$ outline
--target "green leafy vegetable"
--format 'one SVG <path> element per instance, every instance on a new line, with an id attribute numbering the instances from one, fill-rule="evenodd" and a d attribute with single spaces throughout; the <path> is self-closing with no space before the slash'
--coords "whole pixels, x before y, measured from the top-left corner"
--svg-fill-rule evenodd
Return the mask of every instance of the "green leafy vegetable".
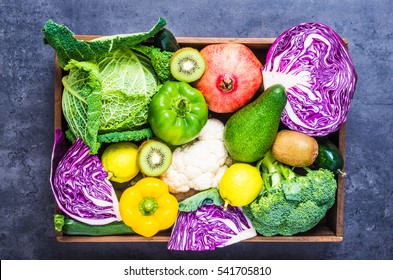
<path id="1" fill-rule="evenodd" d="M 57 24 L 50 20 L 46 22 L 44 29 L 44 41 L 55 49 L 61 67 L 70 72 L 63 79 L 64 90 L 62 100 L 63 113 L 69 127 L 66 134 L 71 141 L 80 138 L 89 146 L 92 154 L 96 154 L 102 142 L 137 141 L 147 138 L 151 138 L 151 130 L 145 130 L 149 126 L 147 122 L 148 108 L 152 97 L 160 87 L 160 83 L 171 79 L 169 63 L 172 53 L 150 46 L 140 44 L 155 35 L 166 23 L 165 19 L 159 18 L 158 22 L 148 33 L 122 34 L 100 37 L 90 41 L 78 40 L 66 26 Z"/>
<path id="2" fill-rule="evenodd" d="M 205 204 L 211 204 L 211 203 L 216 205 L 219 206 L 223 205 L 223 200 L 220 196 L 219 192 L 217 188 L 210 188 L 212 189 L 205 190 L 198 193 L 192 196 L 187 198 L 179 203 L 179 211 L 184 212 L 190 212 L 195 211 L 201 206 Z"/>
<path id="3" fill-rule="evenodd" d="M 166 81 L 171 80 L 173 79 L 172 75 L 170 71 L 170 60 L 173 54 L 173 52 L 166 51 L 162 51 L 159 49 L 152 46 L 142 45 L 139 45 L 132 47 L 132 49 L 139 52 L 143 54 L 149 58 L 151 62 L 155 72 L 156 72 L 157 76 L 162 83 Z"/>
<path id="4" fill-rule="evenodd" d="M 97 153 L 101 142 L 106 142 L 110 139 L 128 139 L 138 135 L 149 137 L 147 133 L 130 133 L 130 131 L 137 131 L 146 128 L 149 104 L 152 96 L 156 93 L 159 83 L 149 59 L 142 54 L 126 49 L 119 49 L 109 54 L 96 62 L 79 62 L 72 59 L 64 69 L 69 70 L 69 74 L 63 78 L 64 89 L 62 102 L 63 112 L 74 138 L 80 137 L 90 147 L 92 155 Z M 106 141 L 100 141 L 99 135 L 106 135 L 100 138 Z M 128 135 L 121 136 L 122 132 Z"/>
<path id="5" fill-rule="evenodd" d="M 104 56 L 111 52 L 121 48 L 130 48 L 143 42 L 150 38 L 160 31 L 166 24 L 166 20 L 164 18 L 160 17 L 157 23 L 150 31 L 142 33 L 122 34 L 100 37 L 96 39 L 88 41 L 80 40 L 76 39 L 74 33 L 67 28 L 66 26 L 58 24 L 51 20 L 49 20 L 45 23 L 43 31 L 44 35 L 44 43 L 48 44 L 54 48 L 58 57 L 60 67 L 64 68 L 68 63 L 72 59 L 79 61 L 85 61 L 94 60 L 101 56 Z"/>
<path id="6" fill-rule="evenodd" d="M 102 87 L 98 68 L 94 63 L 71 60 L 69 64 L 65 68 L 65 70 L 69 70 L 70 74 L 62 78 L 64 88 L 62 102 L 62 108 L 65 119 L 68 123 L 73 136 L 80 137 L 87 144 L 88 144 L 93 154 L 97 153 L 100 146 L 97 140 L 97 134 L 100 126 L 100 122 L 102 105 L 101 96 L 100 92 Z M 71 135 L 68 131 L 67 136 Z"/>
<path id="7" fill-rule="evenodd" d="M 138 130 L 120 132 L 116 132 L 98 135 L 98 141 L 101 143 L 109 143 L 125 141 L 140 141 L 144 139 L 150 139 L 153 137 L 153 133 L 151 129 L 151 128 L 150 129 L 149 127 Z"/>
<path id="8" fill-rule="evenodd" d="M 159 83 L 153 69 L 150 61 L 147 57 L 127 49 L 120 49 L 109 54 L 98 62 L 99 73 L 102 84 L 102 89 L 101 93 L 102 101 L 102 114 L 100 126 L 100 133 L 130 130 L 140 127 L 147 123 L 148 105 L 152 96 L 155 94 Z"/>

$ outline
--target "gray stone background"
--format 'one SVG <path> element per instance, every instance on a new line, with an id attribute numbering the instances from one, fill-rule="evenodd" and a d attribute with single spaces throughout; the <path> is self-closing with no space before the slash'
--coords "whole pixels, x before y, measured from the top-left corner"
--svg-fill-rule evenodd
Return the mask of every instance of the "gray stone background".
<path id="1" fill-rule="evenodd" d="M 211 1 L 201 0 L 183 1 L 121 0 L 90 1 L 84 0 L 52 1 L 45 0 L 25 1 L 10 1 L 0 0 L 0 7 L 0 137 L 0 259 L 164 259 L 169 258 L 194 259 L 393 259 L 393 189 L 392 178 L 393 143 L 392 136 L 393 102 L 392 83 L 393 47 L 393 9 L 390 0 L 364 1 L 333 0 L 313 1 L 266 1 L 248 0 Z M 165 243 L 142 243 L 138 244 L 116 243 L 57 243 L 54 237 L 52 217 L 54 210 L 54 200 L 49 184 L 50 160 L 53 136 L 54 51 L 48 46 L 43 45 L 41 30 L 46 20 L 50 19 L 66 25 L 77 34 L 109 34 L 138 32 L 148 30 L 160 15 L 168 20 L 167 26 L 176 36 L 229 37 L 275 37 L 288 28 L 305 21 L 320 21 L 332 27 L 340 36 L 349 38 L 350 53 L 356 67 L 359 78 L 356 91 L 347 120 L 347 147 L 345 193 L 345 234 L 343 243 L 263 243 L 257 244 L 241 243 L 211 252 L 197 253 L 167 251 Z"/>

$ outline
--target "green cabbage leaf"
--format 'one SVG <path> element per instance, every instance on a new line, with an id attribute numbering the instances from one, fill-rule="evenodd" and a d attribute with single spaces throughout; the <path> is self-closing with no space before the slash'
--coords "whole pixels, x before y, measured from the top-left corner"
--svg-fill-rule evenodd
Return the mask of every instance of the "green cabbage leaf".
<path id="1" fill-rule="evenodd" d="M 106 134 L 106 142 L 110 141 L 109 136 L 115 139 L 125 139 L 119 134 L 144 129 L 147 122 L 148 106 L 152 97 L 158 89 L 159 82 L 149 59 L 143 55 L 128 49 L 119 49 L 110 53 L 97 61 L 81 62 L 72 59 L 64 68 L 70 73 L 62 79 L 64 87 L 62 102 L 63 113 L 71 131 L 75 138 L 80 137 L 90 148 L 92 154 L 97 153 L 100 146 L 99 135 Z"/>
<path id="2" fill-rule="evenodd" d="M 101 98 L 102 96 L 102 115 L 100 123 L 100 132 L 105 133 L 118 131 L 133 130 L 142 126 L 147 123 L 148 106 L 152 97 L 156 92 L 159 82 L 150 61 L 147 57 L 127 49 L 120 49 L 111 53 L 98 62 L 98 67 L 102 85 Z"/>
<path id="3" fill-rule="evenodd" d="M 64 87 L 62 101 L 62 108 L 64 116 L 69 126 L 69 130 L 67 136 L 73 135 L 75 140 L 78 136 L 89 146 L 93 154 L 97 153 L 100 146 L 100 144 L 97 139 L 98 129 L 99 131 L 102 106 L 101 95 L 101 81 L 97 65 L 90 62 L 79 62 L 75 60 L 71 60 L 64 70 L 70 70 L 69 75 L 63 77 L 62 82 Z"/>
<path id="4" fill-rule="evenodd" d="M 104 36 L 91 40 L 78 40 L 72 31 L 64 25 L 56 23 L 52 20 L 48 20 L 45 24 L 42 30 L 44 34 L 44 44 L 48 44 L 55 50 L 58 57 L 58 63 L 63 69 L 71 59 L 79 61 L 88 61 L 97 59 L 99 57 L 105 56 L 116 49 L 129 48 L 138 45 L 157 34 L 166 24 L 166 20 L 160 16 L 157 22 L 150 31 L 144 32 L 128 34 L 120 34 L 108 36 Z"/>

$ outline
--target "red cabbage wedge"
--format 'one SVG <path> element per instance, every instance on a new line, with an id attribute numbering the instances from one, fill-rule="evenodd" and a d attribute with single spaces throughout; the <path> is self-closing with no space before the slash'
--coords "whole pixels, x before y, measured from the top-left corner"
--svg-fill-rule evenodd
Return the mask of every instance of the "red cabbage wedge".
<path id="1" fill-rule="evenodd" d="M 256 236 L 256 230 L 252 227 L 251 223 L 239 207 L 234 207 L 230 205 L 225 211 L 223 206 L 218 206 L 214 204 L 204 204 L 194 211 L 190 212 L 180 212 L 173 228 L 168 245 L 168 250 L 183 250 L 198 251 L 213 250 L 218 247 L 224 247 L 252 237 Z"/>
<path id="2" fill-rule="evenodd" d="M 351 100 L 354 94 L 357 80 L 357 75 L 345 44 L 341 38 L 333 29 L 322 23 L 311 22 L 297 25 L 285 31 L 277 38 L 269 49 L 263 71 L 264 87 L 267 88 L 274 84 L 282 84 L 286 89 L 288 100 L 281 119 L 284 124 L 293 130 L 305 133 L 311 136 L 324 136 L 338 130 L 346 120 Z"/>
<path id="3" fill-rule="evenodd" d="M 118 204 L 118 200 L 113 187 L 107 178 L 107 175 L 98 156 L 90 154 L 90 149 L 79 137 L 69 149 L 67 149 L 65 136 L 60 129 L 57 129 L 55 135 L 55 143 L 53 148 L 50 183 L 51 181 L 52 190 L 59 208 L 63 213 L 74 219 L 89 225 L 102 225 L 121 220 Z"/>

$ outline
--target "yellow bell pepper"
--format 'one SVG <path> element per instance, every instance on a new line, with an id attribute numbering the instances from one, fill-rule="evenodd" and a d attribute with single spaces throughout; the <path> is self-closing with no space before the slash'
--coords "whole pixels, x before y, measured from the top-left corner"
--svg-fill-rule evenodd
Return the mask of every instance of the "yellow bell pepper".
<path id="1" fill-rule="evenodd" d="M 143 236 L 148 237 L 155 235 L 158 231 L 170 228 L 175 223 L 178 212 L 178 200 L 172 195 L 169 192 L 168 186 L 160 179 L 152 177 L 145 177 L 139 181 L 133 186 L 126 189 L 121 196 L 119 204 L 120 209 L 120 213 L 124 223 L 133 229 L 137 233 Z"/>

